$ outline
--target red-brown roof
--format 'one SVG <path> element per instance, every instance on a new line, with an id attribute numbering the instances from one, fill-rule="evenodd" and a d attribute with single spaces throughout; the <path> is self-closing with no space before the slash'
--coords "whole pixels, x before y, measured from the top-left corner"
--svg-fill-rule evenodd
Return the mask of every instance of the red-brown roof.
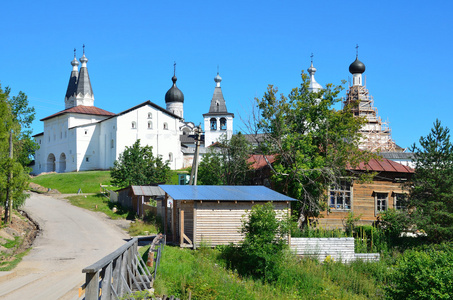
<path id="1" fill-rule="evenodd" d="M 56 113 L 40 120 L 42 121 L 53 118 L 54 117 L 68 113 L 72 113 L 85 114 L 91 115 L 110 116 L 114 116 L 115 114 L 99 108 L 94 106 L 83 106 L 79 105 Z"/>
<path id="2" fill-rule="evenodd" d="M 361 163 L 357 167 L 348 169 L 353 170 L 368 171 L 379 172 L 386 172 L 409 173 L 414 173 L 414 169 L 410 167 L 401 164 L 390 160 L 388 159 L 383 158 L 381 159 L 371 159 L 367 164 Z"/>
<path id="3" fill-rule="evenodd" d="M 267 162 L 266 159 L 269 161 L 269 163 L 273 163 L 275 160 L 275 156 L 273 155 L 267 155 L 265 160 L 264 155 L 251 155 L 247 160 L 248 163 L 251 163 L 251 168 L 255 169 L 256 170 L 260 169 L 266 166 L 267 164 Z"/>

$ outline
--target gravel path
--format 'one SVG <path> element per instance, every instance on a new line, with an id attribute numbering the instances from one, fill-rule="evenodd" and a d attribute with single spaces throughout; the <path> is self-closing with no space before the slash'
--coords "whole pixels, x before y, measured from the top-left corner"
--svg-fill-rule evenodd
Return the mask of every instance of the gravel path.
<path id="1" fill-rule="evenodd" d="M 41 231 L 33 244 L 33 249 L 12 272 L 0 272 L 0 299 L 78 299 L 78 289 L 85 280 L 85 275 L 81 272 L 83 268 L 88 266 L 120 247 L 129 236 L 121 228 L 127 227 L 128 221 L 121 220 L 117 221 L 109 219 L 102 213 L 91 212 L 71 205 L 59 195 L 48 196 L 32 193 L 31 197 L 27 200 L 24 209 L 34 221 L 39 224 Z"/>

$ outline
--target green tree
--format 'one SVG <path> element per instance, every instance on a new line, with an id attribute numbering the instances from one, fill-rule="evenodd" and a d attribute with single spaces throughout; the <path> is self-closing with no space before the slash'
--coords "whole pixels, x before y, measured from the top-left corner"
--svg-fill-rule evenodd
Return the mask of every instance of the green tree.
<path id="1" fill-rule="evenodd" d="M 7 200 L 8 192 L 12 201 L 14 210 L 24 204 L 28 195 L 23 192 L 26 188 L 28 179 L 28 168 L 24 168 L 20 156 L 16 153 L 20 153 L 22 140 L 21 131 L 20 117 L 23 116 L 20 111 L 15 111 L 14 100 L 9 99 L 9 88 L 4 93 L 0 85 L 0 205 L 5 207 Z M 10 134 L 12 134 L 13 146 L 13 158 L 11 159 L 9 155 L 9 143 Z"/>
<path id="2" fill-rule="evenodd" d="M 126 147 L 123 153 L 121 153 L 117 161 L 114 162 L 114 166 L 110 171 L 112 179 L 112 184 L 113 184 L 119 187 L 125 187 L 131 185 L 147 185 L 153 183 L 165 183 L 170 177 L 170 168 L 167 160 L 165 163 L 160 156 L 154 157 L 151 146 L 140 146 L 140 140 L 138 140 L 130 147 Z"/>
<path id="3" fill-rule="evenodd" d="M 262 99 L 256 99 L 259 111 L 255 116 L 251 130 L 257 133 L 264 133 L 262 140 L 258 140 L 262 153 L 276 155 L 276 160 L 272 166 L 272 179 L 275 189 L 300 201 L 293 208 L 293 212 L 299 213 L 301 218 L 315 217 L 326 208 L 326 190 L 331 183 L 338 183 L 341 177 L 347 175 L 347 167 L 356 165 L 373 157 L 370 153 L 359 150 L 358 145 L 360 138 L 358 131 L 365 122 L 363 118 L 354 117 L 349 107 L 345 107 L 341 110 L 337 110 L 333 107 L 339 104 L 342 99 L 338 96 L 343 87 L 329 84 L 325 88 L 316 93 L 308 91 L 309 80 L 307 75 L 302 71 L 302 82 L 299 88 L 294 88 L 286 98 L 282 93 L 278 98 L 278 90 L 270 84 Z"/>
<path id="4" fill-rule="evenodd" d="M 445 240 L 453 241 L 453 146 L 450 141 L 450 131 L 447 127 L 443 127 L 440 121 L 436 120 L 430 133 L 425 137 L 421 137 L 419 141 L 420 146 L 412 145 L 411 150 L 415 156 L 415 172 L 408 186 L 410 192 L 408 202 L 409 207 L 416 208 L 411 210 L 411 220 L 416 224 L 418 229 L 423 229 L 426 233 L 429 240 L 435 242 L 439 242 Z"/>
<path id="5" fill-rule="evenodd" d="M 16 125 L 15 132 L 16 137 L 14 142 L 15 160 L 22 164 L 23 167 L 27 167 L 35 153 L 38 148 L 37 144 L 32 137 L 31 125 L 35 118 L 35 111 L 34 107 L 30 107 L 29 104 L 27 95 L 21 91 L 15 96 L 9 97 L 10 93 L 10 87 L 5 88 L 5 92 L 10 108 L 11 113 Z"/>
<path id="6" fill-rule="evenodd" d="M 211 146 L 209 151 L 203 158 L 199 165 L 198 178 L 199 184 L 210 185 L 245 185 L 249 183 L 250 165 L 247 161 L 251 153 L 251 145 L 241 133 L 238 133 L 229 140 L 225 137 L 221 138 L 215 146 Z"/>

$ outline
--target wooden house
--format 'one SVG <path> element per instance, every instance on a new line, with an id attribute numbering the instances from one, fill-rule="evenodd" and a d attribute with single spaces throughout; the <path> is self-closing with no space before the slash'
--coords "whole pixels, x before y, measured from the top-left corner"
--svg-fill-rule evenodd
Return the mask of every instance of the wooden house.
<path id="1" fill-rule="evenodd" d="M 407 194 L 403 184 L 407 181 L 414 172 L 412 168 L 384 158 L 382 159 L 372 159 L 366 164 L 361 164 L 356 168 L 350 168 L 351 176 L 345 178 L 338 184 L 332 184 L 329 189 L 328 194 L 328 209 L 321 213 L 321 217 L 318 220 L 319 225 L 324 228 L 339 228 L 344 227 L 345 220 L 350 212 L 353 212 L 355 217 L 360 216 L 359 224 L 371 224 L 377 220 L 378 214 L 388 209 L 405 209 L 404 205 L 404 201 Z M 359 172 L 377 172 L 372 181 L 367 183 L 361 183 L 353 176 Z"/>
<path id="2" fill-rule="evenodd" d="M 170 209 L 166 203 L 172 200 L 171 220 L 164 220 L 164 224 L 171 224 L 171 235 L 169 235 L 173 242 L 178 243 L 183 247 L 191 247 L 196 248 L 203 243 L 212 246 L 236 243 L 242 240 L 243 236 L 240 232 L 242 219 L 254 205 L 269 202 L 273 202 L 275 210 L 279 217 L 290 216 L 290 201 L 297 201 L 263 186 L 224 186 L 158 185 L 165 191 L 165 199 L 162 203 L 163 216 L 168 216 L 167 210 Z M 170 231 L 165 225 L 165 233 Z"/>

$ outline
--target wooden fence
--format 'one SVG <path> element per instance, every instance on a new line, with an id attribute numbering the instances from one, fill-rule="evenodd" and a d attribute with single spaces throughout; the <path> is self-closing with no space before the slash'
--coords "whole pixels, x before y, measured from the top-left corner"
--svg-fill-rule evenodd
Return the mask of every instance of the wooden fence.
<path id="1" fill-rule="evenodd" d="M 153 273 L 150 272 L 138 252 L 138 238 L 134 238 L 113 252 L 92 265 L 83 269 L 82 272 L 86 274 L 86 282 L 79 290 L 79 298 L 85 292 L 85 300 L 90 300 L 99 299 L 103 300 L 118 299 L 123 296 L 138 291 L 149 289 L 153 286 L 153 283 L 161 257 L 161 252 L 165 244 L 165 236 L 161 234 L 154 238 L 149 251 L 153 260 L 147 263 L 153 265 L 154 269 Z"/>
<path id="2" fill-rule="evenodd" d="M 325 261 L 328 256 L 335 261 L 340 261 L 345 263 L 360 259 L 367 261 L 379 261 L 380 255 L 377 253 L 355 253 L 354 238 L 350 237 L 348 238 L 291 238 L 291 248 L 295 253 L 296 255 L 303 256 L 308 256 L 317 258 L 320 262 Z"/>

